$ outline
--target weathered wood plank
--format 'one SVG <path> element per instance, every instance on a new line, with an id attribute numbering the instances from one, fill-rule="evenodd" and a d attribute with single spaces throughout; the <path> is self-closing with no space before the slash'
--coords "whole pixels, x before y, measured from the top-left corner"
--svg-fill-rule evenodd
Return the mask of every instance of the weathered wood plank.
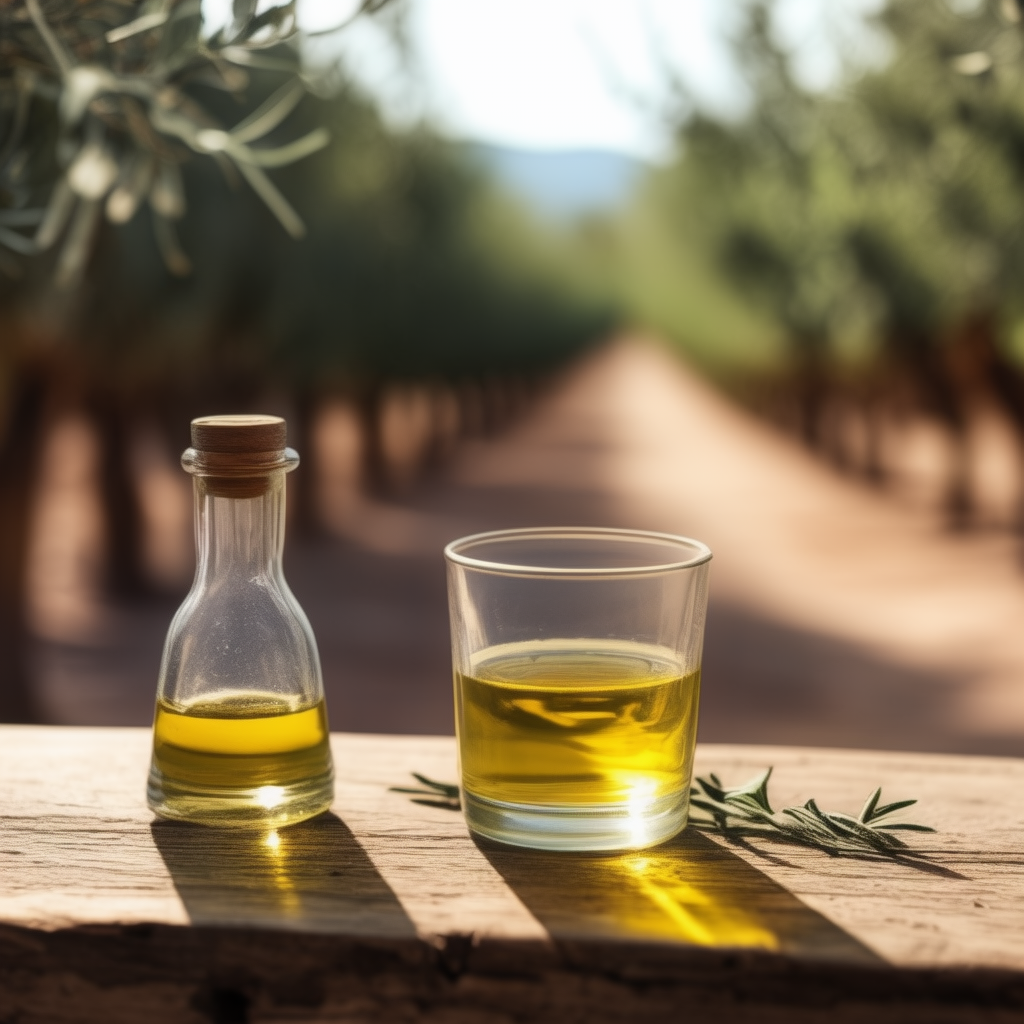
<path id="1" fill-rule="evenodd" d="M 914 817 L 940 829 L 935 836 L 912 837 L 930 852 L 932 870 L 832 858 L 789 847 L 738 850 L 691 832 L 656 850 L 613 857 L 534 853 L 472 842 L 458 813 L 413 803 L 387 787 L 407 783 L 412 770 L 448 780 L 455 777 L 454 744 L 448 737 L 333 736 L 339 779 L 333 813 L 267 838 L 153 821 L 142 796 L 150 746 L 148 730 L 2 727 L 0 731 L 0 1021 L 185 1020 L 661 1020 L 687 1009 L 724 1020 L 854 1020 L 866 1012 L 881 1020 L 1016 1020 L 1024 1011 L 1024 760 L 709 745 L 699 750 L 698 768 L 737 783 L 773 763 L 773 797 L 779 805 L 817 797 L 824 806 L 855 811 L 874 785 L 884 783 L 888 798 L 919 797 Z"/>
<path id="2" fill-rule="evenodd" d="M 744 781 L 769 764 L 775 765 L 771 792 L 777 806 L 801 803 L 813 795 L 823 806 L 856 813 L 874 786 L 883 785 L 886 799 L 919 798 L 907 817 L 938 829 L 935 835 L 911 835 L 908 840 L 916 849 L 928 851 L 936 870 L 931 872 L 906 866 L 827 858 L 811 851 L 787 848 L 778 852 L 781 863 L 747 858 L 807 904 L 871 947 L 889 962 L 904 965 L 989 965 L 1024 970 L 1024 761 L 1018 759 L 820 750 L 713 746 L 699 751 L 698 770 L 715 770 L 727 780 Z"/>

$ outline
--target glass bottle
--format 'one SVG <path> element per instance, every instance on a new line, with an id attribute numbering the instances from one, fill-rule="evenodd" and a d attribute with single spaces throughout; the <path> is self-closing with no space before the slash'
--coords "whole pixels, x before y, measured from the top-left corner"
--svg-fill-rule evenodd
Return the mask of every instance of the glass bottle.
<path id="1" fill-rule="evenodd" d="M 277 827 L 306 819 L 328 808 L 333 797 L 333 772 L 319 656 L 309 622 L 286 584 L 282 569 L 285 516 L 285 474 L 298 466 L 298 455 L 286 446 L 286 424 L 281 418 L 268 416 L 210 416 L 191 421 L 192 445 L 182 456 L 182 465 L 194 478 L 197 566 L 193 586 L 171 623 L 165 643 L 157 690 L 153 754 L 147 793 L 149 805 L 159 816 L 221 826 Z"/>

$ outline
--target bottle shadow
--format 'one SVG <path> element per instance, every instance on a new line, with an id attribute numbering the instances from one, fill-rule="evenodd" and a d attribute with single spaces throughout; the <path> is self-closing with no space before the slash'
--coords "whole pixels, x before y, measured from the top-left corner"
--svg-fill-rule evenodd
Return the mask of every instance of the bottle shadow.
<path id="1" fill-rule="evenodd" d="M 882 960 L 872 951 L 742 858 L 689 828 L 669 842 L 652 849 L 615 854 L 595 854 L 535 851 L 505 846 L 474 836 L 483 854 L 555 940 L 607 939 L 682 943 L 701 946 L 757 949 L 851 963 L 878 964 Z"/>
<path id="2" fill-rule="evenodd" d="M 415 936 L 415 929 L 396 896 L 345 825 L 335 814 L 328 812 L 307 821 L 272 831 L 221 829 L 181 822 L 156 821 L 150 826 L 154 842 L 169 871 L 192 924 L 210 926 L 255 927 L 338 934 L 399 938 Z"/>

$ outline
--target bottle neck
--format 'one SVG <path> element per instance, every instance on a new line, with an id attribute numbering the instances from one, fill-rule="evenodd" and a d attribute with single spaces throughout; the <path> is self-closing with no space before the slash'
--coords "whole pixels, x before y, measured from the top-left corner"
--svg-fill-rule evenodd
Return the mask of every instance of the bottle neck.
<path id="1" fill-rule="evenodd" d="M 281 580 L 285 519 L 285 472 L 278 470 L 267 475 L 267 487 L 257 494 L 245 497 L 230 496 L 199 474 L 194 479 L 197 562 L 196 582 L 209 584 L 216 580 L 230 578 L 239 582 L 258 583 L 263 580 Z"/>

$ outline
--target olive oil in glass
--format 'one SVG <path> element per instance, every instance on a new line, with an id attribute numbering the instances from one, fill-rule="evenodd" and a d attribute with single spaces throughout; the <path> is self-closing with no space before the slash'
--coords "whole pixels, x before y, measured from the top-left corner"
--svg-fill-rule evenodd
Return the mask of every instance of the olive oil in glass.
<path id="1" fill-rule="evenodd" d="M 489 834 L 488 820 L 493 816 L 507 819 L 491 838 L 507 838 L 508 818 L 544 816 L 546 810 L 564 816 L 622 817 L 629 845 L 641 847 L 663 838 L 662 830 L 675 832 L 685 821 L 696 729 L 700 671 L 683 672 L 667 651 L 621 642 L 554 640 L 518 643 L 482 652 L 471 673 L 456 673 L 455 686 L 464 802 L 478 832 Z"/>
<path id="2" fill-rule="evenodd" d="M 479 660 L 473 675 L 458 674 L 463 786 L 476 797 L 512 803 L 547 805 L 651 804 L 679 801 L 681 780 L 688 775 L 695 734 L 699 672 L 682 673 L 678 666 L 637 645 L 550 641 L 510 645 L 510 649 Z"/>
<path id="3" fill-rule="evenodd" d="M 193 587 L 173 620 L 166 640 L 158 689 L 147 801 L 159 816 L 214 825 L 275 828 L 309 818 L 329 808 L 333 795 L 333 772 L 319 659 L 311 628 L 283 577 L 284 475 L 298 463 L 297 455 L 285 446 L 285 422 L 276 417 L 228 416 L 193 420 L 193 446 L 183 456 L 183 466 L 195 475 L 197 568 Z"/>

